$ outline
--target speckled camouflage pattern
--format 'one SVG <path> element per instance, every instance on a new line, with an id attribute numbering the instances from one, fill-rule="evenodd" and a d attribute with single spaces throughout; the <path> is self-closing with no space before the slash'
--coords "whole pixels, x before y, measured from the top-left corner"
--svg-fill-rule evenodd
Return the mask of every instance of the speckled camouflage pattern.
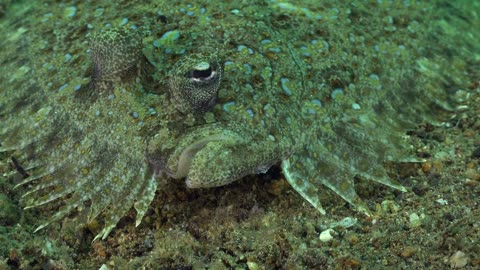
<path id="1" fill-rule="evenodd" d="M 403 187 L 386 175 L 384 161 L 418 161 L 404 132 L 424 121 L 439 123 L 438 113 L 450 109 L 454 93 L 462 87 L 462 72 L 450 65 L 468 52 L 456 50 L 454 40 L 456 33 L 440 20 L 431 5 L 401 1 L 356 1 L 342 5 L 335 1 L 298 1 L 294 2 L 256 1 L 223 3 L 219 11 L 204 1 L 189 1 L 189 4 L 153 1 L 147 8 L 117 4 L 131 20 L 123 22 L 115 10 L 101 10 L 81 5 L 73 17 L 61 10 L 49 10 L 47 6 L 23 6 L 10 10 L 17 14 L 31 14 L 21 22 L 3 23 L 1 46 L 17 53 L 11 56 L 1 53 L 0 151 L 10 153 L 15 168 L 26 176 L 18 186 L 27 186 L 29 190 L 24 196 L 25 207 L 34 207 L 61 199 L 64 205 L 38 229 L 62 218 L 77 208 L 88 208 L 88 223 L 102 213 L 105 226 L 96 237 L 104 239 L 133 205 L 137 212 L 136 225 L 140 223 L 156 192 L 167 180 L 184 178 L 190 188 L 222 186 L 247 175 L 264 172 L 274 164 L 281 164 L 285 178 L 302 196 L 321 212 L 325 212 L 320 203 L 321 189 L 326 186 L 363 212 L 368 211 L 355 193 L 353 178 L 358 176 L 404 191 Z M 202 95 L 202 88 L 190 83 L 195 70 L 211 68 L 217 69 L 218 82 Z M 142 56 L 138 57 L 139 44 L 123 42 L 139 35 L 142 39 Z M 103 40 L 105 31 L 120 35 L 119 39 Z M 108 81 L 109 87 L 91 84 L 91 80 Z M 449 19 L 461 20 L 452 14 Z"/>

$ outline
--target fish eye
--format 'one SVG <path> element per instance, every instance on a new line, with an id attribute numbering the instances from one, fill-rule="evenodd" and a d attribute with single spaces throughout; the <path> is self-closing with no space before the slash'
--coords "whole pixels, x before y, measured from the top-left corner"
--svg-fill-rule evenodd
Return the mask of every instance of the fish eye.
<path id="1" fill-rule="evenodd" d="M 199 82 L 203 82 L 210 81 L 214 80 L 217 76 L 217 72 L 215 71 L 215 67 L 210 64 L 207 62 L 201 62 L 196 65 L 193 68 L 188 74 L 187 77 L 189 77 L 192 81 Z"/>
<path id="2" fill-rule="evenodd" d="M 216 54 L 195 54 L 187 56 L 177 62 L 169 74 L 169 91 L 172 103 L 181 113 L 202 113 L 208 111 L 211 107 L 215 105 L 220 84 L 223 73 L 223 69 Z"/>

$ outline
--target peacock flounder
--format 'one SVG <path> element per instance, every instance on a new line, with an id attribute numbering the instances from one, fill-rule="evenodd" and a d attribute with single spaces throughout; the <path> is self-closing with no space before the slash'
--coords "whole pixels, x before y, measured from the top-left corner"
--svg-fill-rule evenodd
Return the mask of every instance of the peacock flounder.
<path id="1" fill-rule="evenodd" d="M 264 172 L 274 164 L 280 164 L 285 177 L 295 190 L 321 212 L 326 213 L 320 204 L 321 188 L 326 186 L 363 212 L 368 211 L 355 193 L 353 178 L 358 176 L 404 191 L 403 187 L 388 177 L 383 166 L 385 161 L 415 160 L 404 132 L 424 121 L 436 122 L 434 114 L 442 108 L 449 109 L 449 93 L 444 85 L 449 75 L 443 64 L 451 60 L 440 57 L 441 41 L 432 48 L 431 37 L 452 34 L 435 25 L 433 10 L 427 6 L 414 8 L 399 1 L 385 3 L 370 1 L 342 4 L 335 1 L 290 3 L 273 1 L 251 1 L 247 4 L 227 3 L 220 11 L 201 1 L 190 1 L 190 5 L 150 4 L 157 14 L 144 11 L 142 19 L 117 26 L 102 26 L 109 17 L 96 16 L 94 10 L 79 12 L 76 18 L 53 32 L 49 20 L 39 22 L 30 18 L 1 25 L 9 35 L 1 39 L 2 57 L 0 116 L 1 152 L 8 152 L 15 167 L 26 178 L 16 186 L 29 187 L 23 198 L 27 208 L 39 206 L 59 199 L 64 200 L 63 206 L 38 230 L 68 214 L 78 207 L 88 207 L 88 222 L 103 214 L 105 226 L 96 237 L 104 239 L 133 205 L 137 212 L 136 225 L 140 223 L 158 189 L 163 187 L 167 179 L 184 179 L 189 188 L 212 187 L 224 185 L 248 175 Z M 44 6 L 14 11 L 45 14 Z M 4 51 L 16 51 L 7 56 Z M 456 58 L 453 51 L 448 57 Z"/>

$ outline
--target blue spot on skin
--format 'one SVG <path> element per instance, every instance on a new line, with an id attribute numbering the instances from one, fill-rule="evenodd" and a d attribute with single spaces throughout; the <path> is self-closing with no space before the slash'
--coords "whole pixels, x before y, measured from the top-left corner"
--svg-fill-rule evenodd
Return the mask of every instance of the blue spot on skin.
<path id="1" fill-rule="evenodd" d="M 309 52 L 307 47 L 306 46 L 302 46 L 301 48 L 300 46 L 300 50 L 304 51 L 303 52 L 302 54 L 307 57 L 310 57 L 311 56 L 310 52 Z"/>
<path id="2" fill-rule="evenodd" d="M 65 84 L 61 86 L 58 90 L 59 92 L 63 91 L 67 86 L 68 88 L 68 84 Z"/>
<path id="3" fill-rule="evenodd" d="M 47 13 L 46 15 L 45 13 L 41 21 L 42 22 L 46 22 L 50 19 L 49 18 L 53 16 L 53 13 Z"/>
<path id="4" fill-rule="evenodd" d="M 254 113 L 252 109 L 247 109 L 246 111 L 249 115 L 252 119 L 254 117 Z"/>
<path id="5" fill-rule="evenodd" d="M 271 104 L 267 103 L 263 108 L 264 111 L 268 111 L 272 109 L 272 108 Z"/>
<path id="6" fill-rule="evenodd" d="M 331 94 L 331 98 L 334 99 L 339 95 L 343 95 L 343 89 L 339 88 L 335 89 L 334 89 Z"/>
<path id="7" fill-rule="evenodd" d="M 308 113 L 314 115 L 312 114 L 316 114 L 318 110 L 315 107 L 321 108 L 322 106 L 321 101 L 317 99 L 313 99 L 312 101 L 311 99 L 311 103 L 315 106 L 314 108 L 310 108 L 308 109 Z"/>
<path id="8" fill-rule="evenodd" d="M 177 30 L 171 30 L 173 31 L 168 31 L 163 34 L 162 37 L 153 41 L 153 45 L 158 48 L 164 44 L 171 44 L 175 41 L 180 37 L 180 32 Z"/>
<path id="9" fill-rule="evenodd" d="M 287 83 L 288 85 L 289 79 L 287 78 L 281 78 L 281 87 L 285 94 L 289 96 L 293 95 L 292 94 L 292 90 L 288 87 Z"/>
<path id="10" fill-rule="evenodd" d="M 329 43 L 327 41 L 323 40 L 322 43 L 323 41 L 324 46 L 328 51 L 329 49 Z"/>
<path id="11" fill-rule="evenodd" d="M 269 48 L 269 51 L 276 53 L 280 53 L 281 51 L 281 49 L 276 47 L 274 48 Z"/>
<path id="12" fill-rule="evenodd" d="M 246 83 L 245 86 L 248 90 L 250 93 L 254 93 L 255 92 L 253 87 L 250 83 Z"/>
<path id="13" fill-rule="evenodd" d="M 249 64 L 245 64 L 243 65 L 245 69 L 247 74 L 251 74 L 252 72 L 252 68 Z"/>
<path id="14" fill-rule="evenodd" d="M 253 50 L 252 49 L 247 47 L 248 46 L 243 45 L 239 45 L 237 48 L 238 51 L 240 52 L 244 50 L 248 50 L 248 54 L 253 54 Z"/>
<path id="15" fill-rule="evenodd" d="M 70 59 L 71 61 L 72 55 L 68 53 L 66 54 L 65 55 L 65 61 L 63 62 L 68 62 Z"/>
<path id="16" fill-rule="evenodd" d="M 227 112 L 231 112 L 232 108 L 235 104 L 235 102 L 233 101 L 229 102 L 228 102 L 223 105 L 223 110 Z"/>
<path id="17" fill-rule="evenodd" d="M 322 107 L 321 101 L 317 99 L 313 99 L 312 102 L 314 104 L 318 106 L 318 107 Z"/>
<path id="18" fill-rule="evenodd" d="M 71 18 L 71 17 L 75 16 L 77 9 L 75 6 L 69 6 L 71 7 L 67 7 L 66 10 L 66 16 Z"/>
<path id="19" fill-rule="evenodd" d="M 102 16 L 104 12 L 104 8 L 99 8 L 94 11 L 94 15 L 95 17 L 99 17 Z"/>
<path id="20" fill-rule="evenodd" d="M 151 107 L 149 108 L 148 109 L 150 115 L 155 115 L 156 114 L 156 110 L 154 108 Z"/>
<path id="21" fill-rule="evenodd" d="M 352 103 L 352 109 L 359 110 L 361 109 L 360 105 L 358 103 L 354 103 L 353 105 Z"/>

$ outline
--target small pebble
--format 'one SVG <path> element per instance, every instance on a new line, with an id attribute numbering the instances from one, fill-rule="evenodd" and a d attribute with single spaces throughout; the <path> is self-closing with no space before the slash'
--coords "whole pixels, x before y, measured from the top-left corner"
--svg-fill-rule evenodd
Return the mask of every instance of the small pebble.
<path id="1" fill-rule="evenodd" d="M 401 253 L 401 256 L 405 258 L 409 258 L 416 254 L 418 250 L 416 247 L 409 246 L 406 246 Z"/>
<path id="2" fill-rule="evenodd" d="M 102 266 L 98 269 L 101 270 L 109 270 L 108 266 L 104 264 L 102 264 Z"/>
<path id="3" fill-rule="evenodd" d="M 349 217 L 347 217 L 338 222 L 333 222 L 335 223 L 330 224 L 330 227 L 339 227 L 348 228 L 354 226 L 357 222 L 358 220 L 355 218 Z"/>
<path id="4" fill-rule="evenodd" d="M 450 266 L 455 269 L 462 268 L 466 266 L 468 262 L 468 257 L 465 253 L 461 251 L 457 251 L 456 253 L 452 255 L 449 259 Z"/>
<path id="5" fill-rule="evenodd" d="M 92 245 L 92 246 L 94 250 L 96 255 L 102 258 L 106 258 L 107 254 L 107 249 L 105 245 L 102 244 L 104 243 L 98 242 L 94 242 Z"/>
<path id="6" fill-rule="evenodd" d="M 465 172 L 465 176 L 469 179 L 474 180 L 480 180 L 480 173 L 478 172 L 477 172 L 476 168 L 467 168 Z"/>
<path id="7" fill-rule="evenodd" d="M 350 257 L 345 259 L 344 264 L 347 268 L 348 269 L 359 269 L 361 265 L 361 261 L 359 259 Z"/>
<path id="8" fill-rule="evenodd" d="M 438 199 L 437 198 L 436 202 L 443 206 L 446 205 L 448 205 L 448 201 L 442 198 Z"/>
<path id="9" fill-rule="evenodd" d="M 247 265 L 249 270 L 256 270 L 260 269 L 260 268 L 256 262 L 248 261 L 247 260 Z"/>
<path id="10" fill-rule="evenodd" d="M 353 245 L 357 244 L 360 240 L 358 236 L 356 234 L 352 233 L 347 233 L 345 237 L 345 239 L 351 244 L 349 245 Z"/>
<path id="11" fill-rule="evenodd" d="M 319 237 L 320 241 L 325 242 L 331 241 L 333 238 L 332 234 L 333 234 L 336 232 L 332 229 L 329 229 L 325 230 L 321 232 Z"/>
<path id="12" fill-rule="evenodd" d="M 411 213 L 409 217 L 409 224 L 411 228 L 416 228 L 421 226 L 423 222 L 424 218 L 424 217 L 417 216 L 419 215 L 415 213 Z"/>
<path id="13" fill-rule="evenodd" d="M 422 168 L 422 171 L 425 173 L 429 172 L 431 170 L 432 166 L 433 165 L 429 162 L 425 162 L 421 164 Z"/>

